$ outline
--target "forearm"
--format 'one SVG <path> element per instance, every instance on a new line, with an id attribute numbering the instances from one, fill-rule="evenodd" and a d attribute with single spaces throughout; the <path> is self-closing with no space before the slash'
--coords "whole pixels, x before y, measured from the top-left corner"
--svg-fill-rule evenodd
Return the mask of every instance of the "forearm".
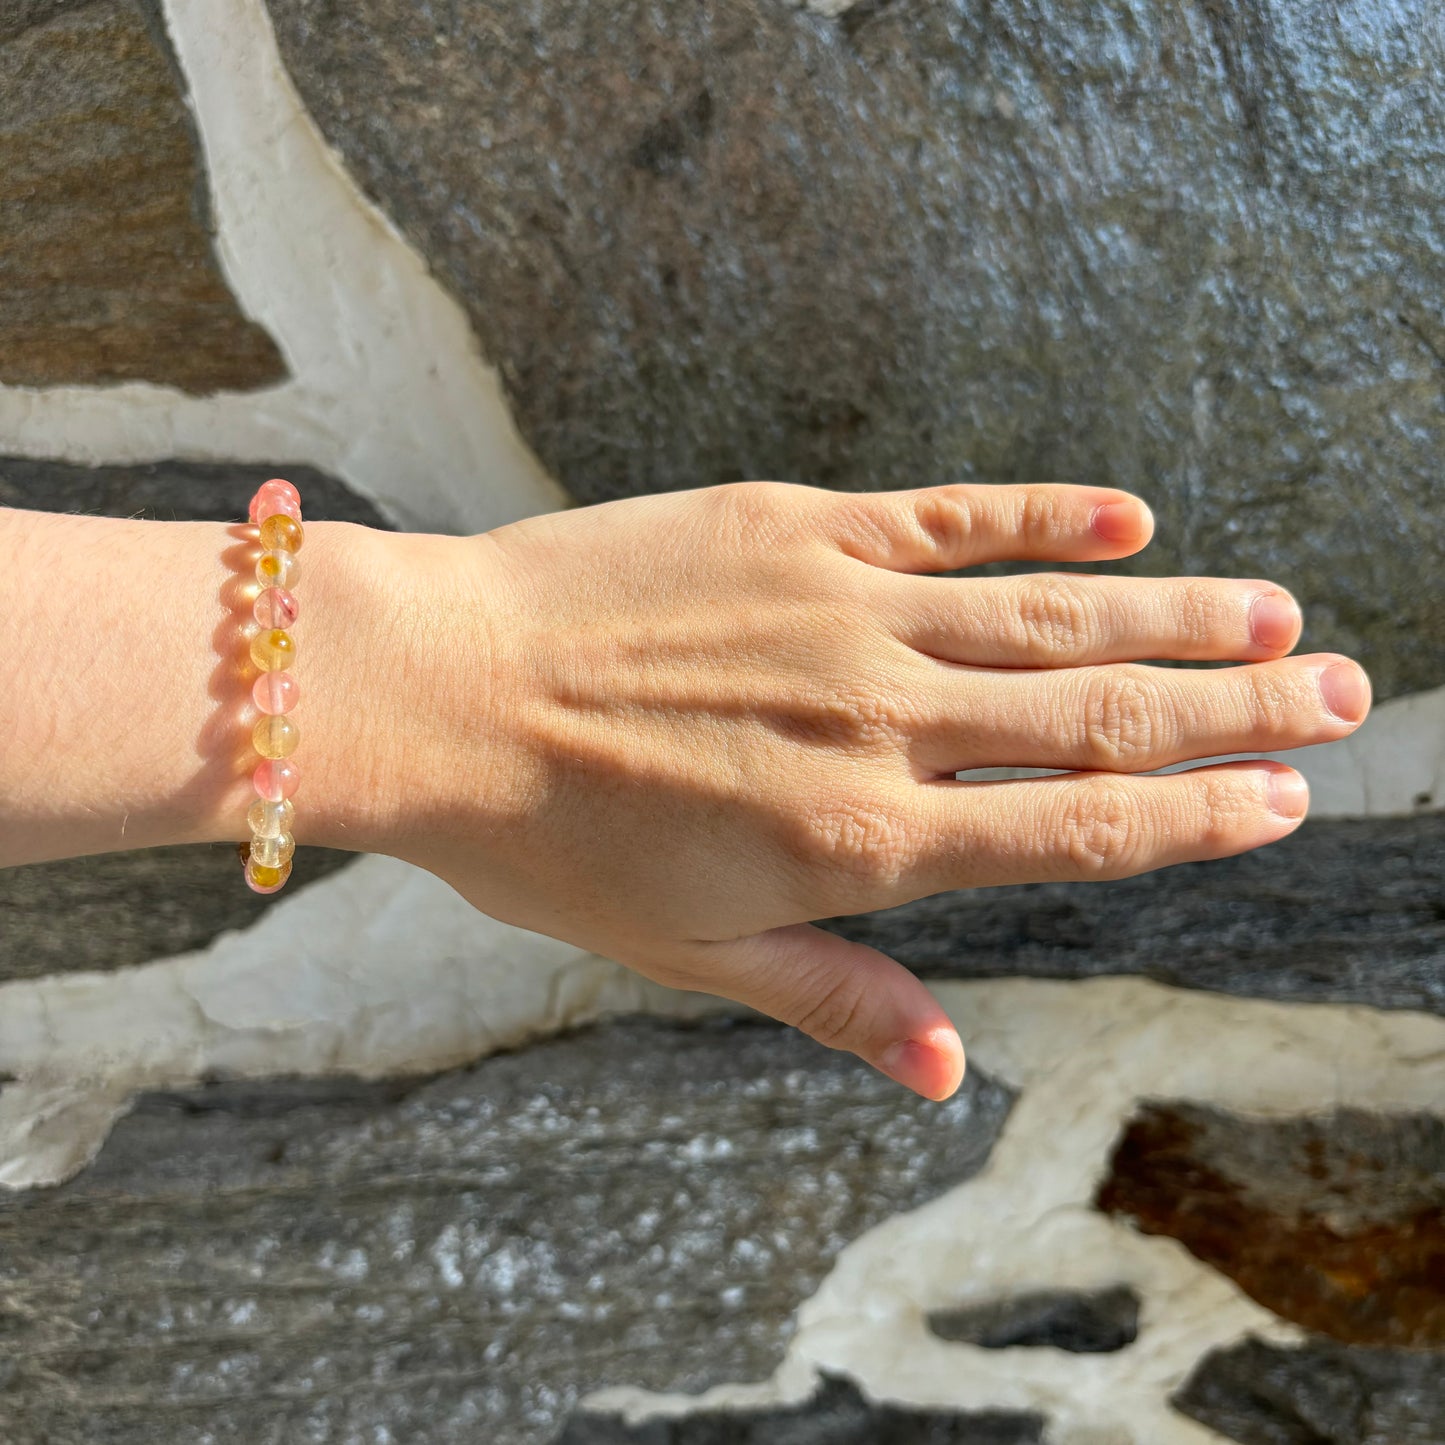
<path id="1" fill-rule="evenodd" d="M 11 564 L 0 577 L 0 607 L 11 626 L 0 691 L 0 866 L 165 844 L 244 839 L 256 757 L 249 733 L 258 713 L 251 700 L 255 535 L 245 524 L 144 521 L 0 509 L 0 547 Z M 426 565 L 433 552 L 461 539 L 390 534 L 348 523 L 308 522 L 298 570 L 295 674 L 301 695 L 293 716 L 302 736 L 294 760 L 302 776 L 293 830 L 298 843 L 383 851 L 394 843 L 406 809 L 405 719 L 396 690 L 416 657 L 416 613 L 398 608 L 397 571 L 404 566 Z"/>

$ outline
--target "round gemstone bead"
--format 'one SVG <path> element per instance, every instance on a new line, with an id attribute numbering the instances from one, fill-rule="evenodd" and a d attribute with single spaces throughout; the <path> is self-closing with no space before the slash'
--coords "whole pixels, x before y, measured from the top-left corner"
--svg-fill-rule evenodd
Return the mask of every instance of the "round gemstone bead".
<path id="1" fill-rule="evenodd" d="M 274 550 L 266 550 L 261 553 L 256 565 L 256 577 L 262 588 L 288 588 L 296 583 L 299 564 L 293 552 Z"/>
<path id="2" fill-rule="evenodd" d="M 253 774 L 253 786 L 258 796 L 262 799 L 273 802 L 291 798 L 299 787 L 300 771 L 291 761 L 267 758 L 259 764 Z"/>
<path id="3" fill-rule="evenodd" d="M 255 705 L 260 712 L 267 715 L 285 714 L 292 711 L 299 699 L 299 686 L 289 671 L 262 672 L 255 681 L 252 694 Z"/>
<path id="4" fill-rule="evenodd" d="M 252 639 L 250 645 L 250 655 L 255 666 L 263 672 L 284 670 L 294 662 L 296 654 L 295 639 L 283 629 L 273 628 L 260 631 Z"/>
<path id="5" fill-rule="evenodd" d="M 279 867 L 269 867 L 262 865 L 251 859 L 246 866 L 245 875 L 247 884 L 256 892 L 262 894 L 270 894 L 279 890 L 289 878 L 292 866 L 289 860 Z"/>
<path id="6" fill-rule="evenodd" d="M 294 818 L 295 808 L 288 798 L 274 801 L 257 797 L 248 810 L 247 821 L 252 833 L 260 837 L 277 837 L 290 831 Z"/>
<path id="7" fill-rule="evenodd" d="M 289 757 L 295 750 L 299 742 L 299 730 L 294 722 L 282 715 L 262 716 L 254 725 L 252 737 L 256 751 L 265 759 L 279 760 Z"/>
<path id="8" fill-rule="evenodd" d="M 265 494 L 273 494 L 281 496 L 299 508 L 300 504 L 299 492 L 293 484 L 283 478 L 273 478 L 267 480 L 258 490 L 258 496 Z"/>
<path id="9" fill-rule="evenodd" d="M 300 525 L 301 515 L 299 506 L 276 494 L 267 494 L 263 492 L 258 498 L 256 505 L 256 520 L 259 525 L 272 516 L 283 515 L 290 517 Z"/>
<path id="10" fill-rule="evenodd" d="M 260 542 L 265 549 L 296 553 L 301 549 L 304 538 L 303 529 L 299 521 L 283 512 L 279 512 L 265 518 L 260 524 Z"/>
<path id="11" fill-rule="evenodd" d="M 288 831 L 273 837 L 259 836 L 253 837 L 251 845 L 251 859 L 257 866 L 275 868 L 279 869 L 292 859 L 295 849 L 294 837 Z"/>
<path id="12" fill-rule="evenodd" d="M 264 628 L 287 628 L 294 624 L 299 613 L 299 606 L 294 595 L 283 587 L 276 586 L 263 589 L 258 594 L 253 605 L 253 615 L 257 623 Z"/>

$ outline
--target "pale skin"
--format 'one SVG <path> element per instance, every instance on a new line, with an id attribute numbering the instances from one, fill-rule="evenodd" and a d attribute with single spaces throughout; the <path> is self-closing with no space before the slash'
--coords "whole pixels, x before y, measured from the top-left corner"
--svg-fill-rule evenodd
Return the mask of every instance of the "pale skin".
<path id="1" fill-rule="evenodd" d="M 299 577 L 296 843 L 392 854 L 434 872 L 487 915 L 606 955 L 661 983 L 735 999 L 858 1056 L 925 1097 L 947 1098 L 964 1076 L 963 1046 L 941 1004 L 901 963 L 813 926 L 810 920 L 882 909 L 943 891 L 1042 880 L 1103 881 L 1264 847 L 1297 828 L 1309 798 L 1297 771 L 1264 758 L 1142 776 L 1170 764 L 1233 753 L 1275 752 L 1344 738 L 1366 717 L 1372 693 L 1364 670 L 1336 652 L 1291 656 L 1302 622 L 1290 593 L 1266 579 L 1125 577 L 1047 572 L 998 579 L 928 575 L 995 561 L 1105 562 L 1137 553 L 1153 536 L 1149 508 L 1126 492 L 1100 487 L 958 485 L 850 495 L 780 482 L 750 482 L 623 500 L 526 519 L 473 537 L 389 533 L 344 523 L 307 522 Z M 252 765 L 249 645 L 255 529 L 239 524 L 136 521 L 0 509 L 0 542 L 11 561 L 0 594 L 13 629 L 0 705 L 0 866 L 162 844 L 245 839 Z M 960 782 L 955 771 L 1001 765 L 1065 769 L 1058 777 Z M 1151 668 L 1157 659 L 1234 662 L 1230 668 Z"/>

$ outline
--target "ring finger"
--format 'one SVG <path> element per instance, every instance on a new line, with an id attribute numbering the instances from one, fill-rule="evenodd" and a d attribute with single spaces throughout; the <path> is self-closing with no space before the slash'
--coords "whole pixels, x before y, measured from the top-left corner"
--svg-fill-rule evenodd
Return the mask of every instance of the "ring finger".
<path id="1" fill-rule="evenodd" d="M 1235 753 L 1275 752 L 1338 739 L 1354 731 L 1369 709 L 1370 687 L 1366 673 L 1351 660 L 1330 652 L 1230 668 L 1190 670 L 1131 664 L 1046 670 L 974 669 L 938 662 L 940 686 L 929 691 L 933 704 L 923 718 L 914 717 L 910 730 L 912 760 L 927 776 L 938 777 L 977 767 L 1005 766 L 1144 772 L 1183 761 Z"/>
<path id="2" fill-rule="evenodd" d="M 1293 596 L 1269 581 L 1200 577 L 1146 578 L 1045 572 L 998 578 L 955 578 L 886 574 L 881 607 L 894 635 L 918 651 L 943 660 L 978 666 L 1052 668 L 1156 658 L 1175 660 L 1254 660 L 1286 654 L 1298 640 L 1302 617 Z"/>

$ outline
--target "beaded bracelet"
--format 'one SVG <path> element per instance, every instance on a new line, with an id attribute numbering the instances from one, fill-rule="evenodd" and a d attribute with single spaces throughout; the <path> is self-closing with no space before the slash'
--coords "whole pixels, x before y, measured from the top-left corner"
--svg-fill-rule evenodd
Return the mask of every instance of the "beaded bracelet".
<path id="1" fill-rule="evenodd" d="M 291 483 L 277 477 L 264 483 L 251 499 L 248 518 L 258 529 L 262 551 L 255 568 L 260 589 L 252 610 L 259 629 L 250 641 L 250 658 L 259 671 L 251 695 L 261 714 L 253 727 L 252 740 L 262 759 L 252 775 L 257 796 L 246 815 L 253 837 L 239 846 L 247 884 L 258 894 L 271 894 L 282 888 L 291 874 L 295 843 L 291 830 L 295 810 L 291 798 L 299 784 L 299 771 L 289 759 L 299 740 L 299 730 L 287 715 L 299 701 L 299 687 L 287 668 L 295 661 L 296 645 L 289 629 L 298 616 L 298 603 L 289 588 L 296 580 L 297 556 L 303 541 L 299 492 Z"/>

